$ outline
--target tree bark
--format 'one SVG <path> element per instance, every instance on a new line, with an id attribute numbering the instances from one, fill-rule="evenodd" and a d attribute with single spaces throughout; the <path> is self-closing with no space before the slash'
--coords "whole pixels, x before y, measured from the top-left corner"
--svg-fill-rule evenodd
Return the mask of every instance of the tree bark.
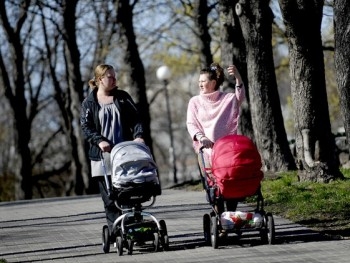
<path id="1" fill-rule="evenodd" d="M 75 177 L 75 194 L 80 195 L 85 194 L 89 183 L 89 171 L 85 153 L 85 146 L 83 137 L 79 122 L 80 118 L 80 113 L 81 103 L 83 99 L 83 84 L 80 69 L 80 54 L 77 42 L 76 31 L 76 7 L 79 0 L 63 0 L 63 17 L 64 29 L 63 36 L 65 43 L 65 55 L 67 72 L 68 92 L 67 100 L 68 105 L 67 109 L 69 120 L 68 132 L 72 149 L 72 155 L 73 159 L 72 166 L 72 172 Z"/>
<path id="2" fill-rule="evenodd" d="M 299 179 L 303 181 L 328 182 L 333 179 L 343 177 L 339 170 L 335 149 L 334 137 L 331 132 L 325 80 L 324 61 L 320 31 L 321 27 L 323 4 L 323 0 L 316 0 L 312 1 L 308 0 L 299 1 L 291 0 L 279 0 L 280 7 L 286 28 L 286 32 L 290 56 L 291 87 L 294 111 L 297 161 Z"/>
<path id="3" fill-rule="evenodd" d="M 21 34 L 22 27 L 27 17 L 27 13 L 31 0 L 27 0 L 20 6 L 24 8 L 19 11 L 17 23 L 14 28 L 12 27 L 8 18 L 5 6 L 5 1 L 0 1 L 0 15 L 3 27 L 8 40 L 11 65 L 6 65 L 2 55 L 0 52 L 0 64 L 1 74 L 4 85 L 6 98 L 8 99 L 14 116 L 14 128 L 16 149 L 20 157 L 20 162 L 18 165 L 20 171 L 19 173 L 21 177 L 21 187 L 24 193 L 24 199 L 32 199 L 33 194 L 32 183 L 32 177 L 31 152 L 29 147 L 29 143 L 31 138 L 31 122 L 27 115 L 27 103 L 25 95 L 25 83 L 24 70 L 25 66 L 23 46 L 21 42 Z M 8 77 L 14 75 L 13 83 Z M 8 68 L 12 68 L 10 73 L 8 72 Z"/>
<path id="4" fill-rule="evenodd" d="M 235 6 L 238 1 L 224 0 L 219 0 L 220 10 L 220 31 L 221 53 L 221 64 L 225 67 L 234 63 L 239 70 L 244 83 L 245 83 L 246 98 L 241 107 L 241 112 L 239 122 L 239 133 L 247 136 L 255 142 L 249 103 L 250 102 L 247 73 L 246 52 L 244 40 L 238 18 L 235 12 Z M 228 77 L 226 82 L 225 89 L 234 90 L 235 88 L 235 79 Z"/>
<path id="5" fill-rule="evenodd" d="M 339 95 L 340 101 L 340 107 L 343 119 L 345 132 L 346 133 L 347 141 L 350 142 L 350 30 L 349 32 L 350 24 L 350 2 L 346 0 L 334 0 L 334 11 L 335 49 L 334 55 L 336 72 L 336 76 Z M 348 150 L 350 154 L 350 143 L 348 143 Z M 350 162 L 348 159 L 348 167 L 350 167 Z"/>
<path id="6" fill-rule="evenodd" d="M 235 10 L 238 15 L 244 38 L 247 54 L 247 65 L 249 85 L 250 107 L 256 144 L 262 157 L 265 171 L 283 171 L 292 170 L 296 168 L 294 159 L 290 150 L 284 125 L 277 85 L 273 59 L 271 39 L 272 39 L 272 28 L 273 14 L 269 6 L 269 1 L 254 0 L 249 2 L 241 0 L 237 4 Z"/>
<path id="7" fill-rule="evenodd" d="M 133 27 L 133 6 L 129 4 L 129 0 L 120 0 L 116 1 L 117 17 L 117 21 L 120 27 L 120 38 L 121 46 L 125 49 L 124 58 L 125 65 L 124 66 L 129 75 L 129 79 L 130 93 L 138 107 L 144 126 L 144 139 L 146 143 L 150 148 L 150 149 L 153 154 L 153 141 L 152 141 L 150 125 L 151 120 L 149 110 L 149 104 L 147 99 L 145 73 L 144 67 L 138 50 L 138 46 L 136 42 L 136 38 Z M 136 4 L 137 0 L 133 3 Z"/>
<path id="8" fill-rule="evenodd" d="M 208 19 L 208 15 L 211 10 L 211 9 L 208 5 L 207 0 L 196 0 L 195 17 L 195 22 L 198 32 L 198 38 L 197 36 L 200 53 L 199 52 L 200 57 L 201 67 L 202 68 L 209 66 L 213 61 L 210 44 L 211 46 L 211 37 L 209 32 Z"/>

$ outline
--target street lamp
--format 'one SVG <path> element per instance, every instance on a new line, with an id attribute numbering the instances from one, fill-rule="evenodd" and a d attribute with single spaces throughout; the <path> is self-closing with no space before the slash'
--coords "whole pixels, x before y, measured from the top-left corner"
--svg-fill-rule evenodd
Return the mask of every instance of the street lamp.
<path id="1" fill-rule="evenodd" d="M 166 102 L 167 111 L 168 123 L 168 128 L 170 137 L 169 158 L 170 165 L 172 166 L 173 172 L 173 180 L 176 185 L 177 182 L 177 175 L 176 160 L 174 146 L 174 142 L 172 126 L 172 122 L 170 108 L 169 100 L 168 89 L 167 87 L 169 82 L 169 78 L 171 77 L 171 73 L 169 68 L 166 66 L 162 66 L 160 67 L 159 67 L 156 73 L 158 79 L 163 82 Z"/>

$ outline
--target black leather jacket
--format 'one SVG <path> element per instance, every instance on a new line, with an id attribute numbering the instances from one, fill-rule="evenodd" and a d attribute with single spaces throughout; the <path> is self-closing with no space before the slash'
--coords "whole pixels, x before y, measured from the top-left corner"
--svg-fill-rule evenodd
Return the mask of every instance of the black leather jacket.
<path id="1" fill-rule="evenodd" d="M 100 106 L 97 100 L 97 88 L 88 95 L 82 103 L 80 121 L 81 126 L 85 139 L 90 143 L 89 154 L 89 159 L 96 161 L 100 160 L 101 151 L 98 145 L 101 141 L 108 141 L 101 133 L 101 127 L 98 114 L 101 107 Z M 115 106 L 116 105 L 120 111 L 122 130 L 123 141 L 132 140 L 136 138 L 143 138 L 143 127 L 135 104 L 131 97 L 127 92 L 116 88 L 113 92 Z"/>

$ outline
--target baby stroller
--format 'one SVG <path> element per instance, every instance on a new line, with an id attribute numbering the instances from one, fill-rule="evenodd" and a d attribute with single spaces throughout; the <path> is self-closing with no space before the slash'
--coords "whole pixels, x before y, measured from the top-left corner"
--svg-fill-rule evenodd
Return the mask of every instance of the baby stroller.
<path id="1" fill-rule="evenodd" d="M 113 233 L 116 238 L 114 245 L 119 256 L 123 255 L 124 246 L 130 256 L 133 252 L 134 242 L 146 245 L 146 242 L 151 241 L 155 252 L 162 247 L 164 251 L 169 249 L 169 242 L 166 224 L 164 220 L 159 221 L 151 214 L 143 211 L 144 208 L 153 206 L 157 196 L 162 194 L 157 171 L 157 167 L 149 150 L 145 144 L 132 141 L 128 141 L 117 144 L 113 148 L 110 155 L 111 159 L 112 173 L 111 179 L 112 183 L 111 187 L 105 168 L 104 170 L 106 185 L 111 198 L 122 212 L 113 224 Z M 103 252 L 108 253 L 110 249 L 111 234 L 107 225 L 103 225 L 102 234 Z M 141 205 L 145 203 L 145 207 Z M 104 159 L 102 159 L 104 165 Z"/>
<path id="2" fill-rule="evenodd" d="M 207 245 L 211 245 L 214 249 L 218 248 L 219 233 L 223 233 L 226 235 L 229 233 L 236 233 L 240 238 L 243 230 L 255 230 L 259 231 L 261 240 L 264 243 L 270 244 L 274 243 L 275 233 L 274 219 L 271 213 L 266 213 L 264 209 L 264 201 L 260 183 L 263 178 L 263 174 L 261 170 L 261 157 L 255 145 L 248 137 L 241 135 L 229 135 L 218 140 L 214 145 L 212 151 L 212 168 L 201 169 L 203 186 L 206 192 L 208 201 L 212 207 L 210 214 L 203 215 L 203 224 L 204 238 Z M 219 204 L 229 201 L 241 202 L 252 196 L 257 196 L 257 206 L 254 211 L 225 211 L 220 213 L 217 208 Z M 203 146 L 199 152 L 203 165 L 204 163 Z"/>

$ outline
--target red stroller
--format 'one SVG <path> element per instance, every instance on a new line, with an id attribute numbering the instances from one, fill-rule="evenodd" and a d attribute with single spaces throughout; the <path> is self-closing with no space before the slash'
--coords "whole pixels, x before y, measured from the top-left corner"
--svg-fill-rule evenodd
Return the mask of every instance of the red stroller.
<path id="1" fill-rule="evenodd" d="M 219 232 L 232 233 L 236 233 L 239 237 L 242 233 L 242 230 L 255 230 L 259 231 L 262 243 L 273 244 L 275 237 L 275 229 L 273 215 L 264 211 L 264 201 L 260 183 L 263 178 L 263 173 L 261 170 L 261 157 L 255 145 L 248 137 L 241 135 L 229 135 L 218 140 L 214 145 L 212 155 L 212 168 L 201 169 L 203 186 L 206 191 L 208 201 L 212 207 L 210 214 L 203 215 L 203 223 L 204 237 L 206 244 L 211 245 L 214 249 L 218 248 Z M 257 196 L 257 206 L 254 211 L 243 212 L 239 211 L 229 211 L 219 212 L 217 207 L 227 201 L 241 202 L 252 196 Z M 203 146 L 199 152 L 203 164 L 205 164 L 203 150 Z"/>

